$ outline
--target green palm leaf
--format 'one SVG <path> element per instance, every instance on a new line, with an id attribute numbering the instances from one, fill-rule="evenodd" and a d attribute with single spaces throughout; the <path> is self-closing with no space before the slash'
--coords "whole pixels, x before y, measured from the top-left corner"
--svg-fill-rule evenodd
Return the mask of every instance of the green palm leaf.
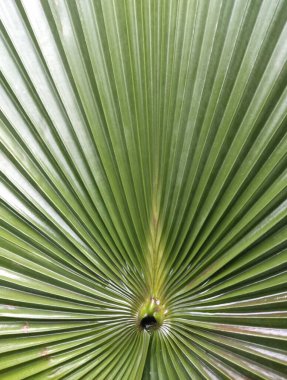
<path id="1" fill-rule="evenodd" d="M 287 4 L 285 0 L 234 0 L 230 1 L 162 0 L 2 0 L 0 4 L 1 34 L 0 42 L 1 170 L 0 331 L 0 380 L 35 379 L 153 379 L 287 379 L 287 355 L 286 343 L 287 257 Z"/>

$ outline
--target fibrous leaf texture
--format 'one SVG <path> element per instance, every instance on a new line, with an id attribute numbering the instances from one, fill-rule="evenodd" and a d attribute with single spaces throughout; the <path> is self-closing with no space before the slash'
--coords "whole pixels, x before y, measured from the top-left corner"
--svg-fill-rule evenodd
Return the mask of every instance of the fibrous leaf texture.
<path id="1" fill-rule="evenodd" d="M 36 379 L 105 380 L 287 379 L 287 122 L 287 0 L 0 0 L 0 98 L 1 170 L 0 331 L 0 380 Z"/>

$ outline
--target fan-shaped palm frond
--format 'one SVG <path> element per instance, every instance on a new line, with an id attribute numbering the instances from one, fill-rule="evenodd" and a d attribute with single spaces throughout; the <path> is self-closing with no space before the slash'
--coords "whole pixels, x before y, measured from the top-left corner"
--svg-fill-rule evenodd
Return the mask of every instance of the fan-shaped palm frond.
<path id="1" fill-rule="evenodd" d="M 1 172 L 0 331 L 0 379 L 9 379 L 125 379 L 129 380 L 148 379 L 287 379 L 286 324 L 287 266 L 287 2 L 283 0 L 157 0 L 1 0 L 0 5 L 1 32 L 0 45 L 1 86 L 0 91 Z"/>

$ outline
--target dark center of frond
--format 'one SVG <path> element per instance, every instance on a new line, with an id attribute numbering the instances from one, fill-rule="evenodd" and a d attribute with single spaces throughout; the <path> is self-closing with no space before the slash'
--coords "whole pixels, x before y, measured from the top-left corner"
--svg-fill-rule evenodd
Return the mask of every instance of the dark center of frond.
<path id="1" fill-rule="evenodd" d="M 155 318 L 156 317 L 150 316 L 146 316 L 140 321 L 140 325 L 143 329 L 148 330 L 152 328 L 157 326 L 157 322 Z"/>

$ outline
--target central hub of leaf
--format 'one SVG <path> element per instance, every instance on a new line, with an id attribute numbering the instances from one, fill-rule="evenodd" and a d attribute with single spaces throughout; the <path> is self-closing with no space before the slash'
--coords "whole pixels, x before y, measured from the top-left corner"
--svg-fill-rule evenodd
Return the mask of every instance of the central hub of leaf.
<path id="1" fill-rule="evenodd" d="M 165 309 L 164 305 L 161 305 L 160 300 L 154 297 L 150 297 L 147 301 L 143 303 L 138 313 L 137 320 L 138 325 L 141 330 L 145 330 L 150 333 L 159 328 L 163 323 L 164 317 L 167 311 Z"/>
<path id="2" fill-rule="evenodd" d="M 140 325 L 143 329 L 148 330 L 153 328 L 156 327 L 157 323 L 155 317 L 151 316 L 147 316 L 140 320 Z"/>

